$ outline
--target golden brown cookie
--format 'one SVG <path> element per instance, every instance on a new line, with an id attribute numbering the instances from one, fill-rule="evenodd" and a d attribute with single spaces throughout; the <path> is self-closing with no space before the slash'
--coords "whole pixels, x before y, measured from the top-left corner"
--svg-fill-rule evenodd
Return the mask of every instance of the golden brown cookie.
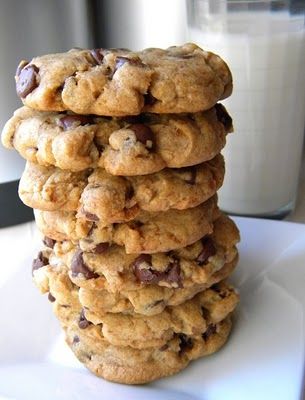
<path id="1" fill-rule="evenodd" d="M 232 78 L 230 70 L 224 61 L 218 56 L 212 53 L 204 51 L 194 44 L 189 43 L 182 46 L 171 47 L 165 50 L 152 48 L 135 53 L 125 49 L 99 49 L 89 50 L 73 49 L 66 53 L 52 54 L 33 58 L 30 63 L 26 61 L 21 61 L 16 72 L 16 90 L 23 103 L 34 109 L 48 111 L 57 111 L 70 110 L 76 113 L 115 116 L 136 115 L 146 111 L 157 113 L 170 113 L 193 112 L 209 109 L 219 100 L 228 97 L 232 91 Z"/>
<path id="2" fill-rule="evenodd" d="M 39 112 L 26 107 L 18 109 L 4 127 L 2 135 L 2 143 L 8 148 L 14 148 L 27 160 L 45 167 L 54 166 L 64 170 L 79 171 L 89 168 L 101 167 L 113 175 L 144 175 L 159 171 L 166 167 L 179 168 L 198 164 L 211 159 L 224 147 L 227 133 L 232 131 L 232 120 L 221 104 L 217 104 L 210 110 L 194 114 L 158 115 L 146 114 L 130 118 L 109 118 L 93 116 L 71 115 L 46 112 Z"/>
<path id="3" fill-rule="evenodd" d="M 206 237 L 190 246 L 174 251 L 169 254 L 158 253 L 153 255 L 126 255 L 123 249 L 117 246 L 110 246 L 106 243 L 99 247 L 95 253 L 86 253 L 80 251 L 70 242 L 57 243 L 49 239 L 45 239 L 48 248 L 39 254 L 34 263 L 39 265 L 33 272 L 34 282 L 42 293 L 51 292 L 53 296 L 60 299 L 61 304 L 65 304 L 66 300 L 71 294 L 73 287 L 70 280 L 80 288 L 77 295 L 82 306 L 100 314 L 111 312 L 138 313 L 148 315 L 153 315 L 159 313 L 168 305 L 177 305 L 191 298 L 197 293 L 228 277 L 234 269 L 238 261 L 237 251 L 235 246 L 239 239 L 238 231 L 232 220 L 222 215 L 214 225 L 216 229 L 211 236 Z M 221 230 L 226 230 L 226 238 L 221 237 Z"/>
<path id="4" fill-rule="evenodd" d="M 215 195 L 204 203 L 194 208 L 183 210 L 171 210 L 160 212 L 149 213 L 144 211 L 139 214 L 136 219 L 125 223 L 108 225 L 104 226 L 100 221 L 92 222 L 82 218 L 78 218 L 75 213 L 56 211 L 52 212 L 35 210 L 35 217 L 38 228 L 44 235 L 52 239 L 59 241 L 67 240 L 78 241 L 82 250 L 91 250 L 101 243 L 109 242 L 124 246 L 127 254 L 166 252 L 172 250 L 187 246 L 195 242 L 205 235 L 212 233 L 213 227 L 213 221 L 219 217 L 219 210 L 217 206 L 217 196 Z"/>
<path id="5" fill-rule="evenodd" d="M 19 184 L 19 196 L 26 205 L 33 208 L 46 211 L 78 211 L 78 216 L 91 220 L 98 220 L 105 224 L 109 224 L 129 221 L 136 218 L 142 210 L 151 212 L 164 211 L 171 209 L 185 209 L 195 207 L 213 196 L 222 184 L 224 175 L 224 161 L 222 156 L 218 155 L 212 160 L 194 167 L 178 169 L 165 169 L 157 173 L 149 175 L 129 177 L 117 177 L 109 174 L 104 170 L 100 168 L 93 171 L 88 170 L 77 172 L 64 171 L 54 167 L 44 167 L 28 162 Z"/>
<path id="6" fill-rule="evenodd" d="M 127 346 L 139 349 L 144 349 L 154 347 L 162 347 L 177 334 L 182 334 L 187 336 L 191 339 L 200 339 L 210 324 L 216 324 L 223 320 L 235 309 L 239 298 L 233 287 L 223 282 L 221 282 L 201 292 L 191 299 L 179 305 L 171 307 L 166 307 L 161 313 L 152 316 L 148 316 L 137 314 L 130 315 L 122 313 L 107 313 L 102 315 L 98 315 L 89 309 L 81 309 L 78 316 L 79 326 L 93 324 L 99 326 L 103 336 L 110 344 L 117 346 Z M 64 305 L 80 310 L 74 303 L 70 305 L 67 301 Z M 54 300 L 59 304 L 58 300 Z"/>
<path id="7" fill-rule="evenodd" d="M 128 384 L 140 384 L 174 374 L 185 368 L 190 361 L 210 354 L 218 350 L 226 341 L 231 330 L 231 318 L 230 314 L 220 321 L 216 322 L 215 316 L 225 315 L 229 310 L 234 308 L 234 301 L 225 312 L 220 312 L 222 305 L 202 309 L 202 322 L 203 331 L 191 336 L 185 334 L 181 332 L 173 334 L 171 339 L 161 346 L 140 349 L 129 346 L 118 346 L 110 344 L 104 336 L 102 325 L 94 325 L 88 321 L 79 307 L 63 306 L 55 302 L 54 307 L 54 312 L 59 319 L 65 331 L 67 342 L 78 359 L 90 370 L 95 374 L 108 380 Z M 188 315 L 185 320 L 188 321 Z"/>

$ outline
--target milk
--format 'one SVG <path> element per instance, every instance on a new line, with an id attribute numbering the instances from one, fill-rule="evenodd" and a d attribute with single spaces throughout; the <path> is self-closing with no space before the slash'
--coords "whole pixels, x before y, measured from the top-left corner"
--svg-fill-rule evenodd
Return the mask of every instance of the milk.
<path id="1" fill-rule="evenodd" d="M 233 118 L 235 131 L 229 138 L 224 153 L 226 161 L 226 172 L 225 183 L 219 193 L 220 205 L 223 210 L 233 213 L 251 215 L 269 215 L 278 213 L 293 204 L 296 195 L 302 150 L 305 115 L 305 47 L 304 20 L 299 18 L 292 22 L 292 17 L 285 13 L 268 14 L 266 19 L 262 13 L 237 13 L 230 15 L 230 24 L 235 27 L 244 22 L 249 34 L 226 33 L 218 25 L 213 32 L 213 20 L 208 28 L 190 28 L 189 33 L 190 40 L 222 56 L 228 64 L 233 74 L 234 87 L 233 94 L 229 99 L 223 102 Z"/>

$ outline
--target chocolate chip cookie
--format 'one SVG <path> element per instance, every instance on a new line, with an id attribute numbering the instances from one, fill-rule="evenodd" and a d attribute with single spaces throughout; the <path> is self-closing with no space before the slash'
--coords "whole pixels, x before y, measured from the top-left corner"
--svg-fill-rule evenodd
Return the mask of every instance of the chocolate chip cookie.
<path id="1" fill-rule="evenodd" d="M 33 271 L 34 281 L 42 293 L 51 292 L 53 296 L 67 298 L 72 287 L 67 275 L 74 284 L 81 288 L 78 293 L 79 299 L 83 306 L 98 313 L 113 312 L 135 312 L 148 315 L 156 314 L 162 311 L 166 305 L 177 305 L 192 297 L 198 292 L 226 278 L 234 269 L 238 259 L 235 245 L 239 240 L 239 233 L 233 221 L 223 215 L 214 224 L 214 233 L 185 248 L 179 249 L 168 254 L 159 253 L 152 255 L 126 255 L 123 248 L 105 243 L 101 245 L 92 253 L 79 251 L 71 242 L 54 242 L 47 239 L 47 249 L 42 253 L 45 263 L 41 263 L 41 257 L 36 258 L 34 264 L 39 263 L 37 268 Z"/>
<path id="2" fill-rule="evenodd" d="M 82 250 L 90 250 L 95 248 L 99 244 L 107 242 L 114 243 L 125 247 L 126 254 L 129 254 L 165 252 L 187 246 L 195 242 L 205 235 L 212 233 L 213 227 L 213 221 L 219 217 L 219 210 L 217 206 L 217 196 L 215 195 L 204 203 L 196 207 L 184 210 L 170 210 L 162 212 L 148 212 L 144 211 L 139 214 L 135 220 L 120 224 L 104 225 L 93 215 L 91 220 L 81 218 L 77 218 L 76 213 L 70 212 L 56 211 L 52 212 L 35 210 L 35 218 L 38 229 L 46 236 L 52 239 L 60 241 L 65 240 L 79 241 L 79 245 Z"/>
<path id="3" fill-rule="evenodd" d="M 152 48 L 137 52 L 133 52 L 126 49 L 99 49 L 89 50 L 73 49 L 66 53 L 46 55 L 33 58 L 30 62 L 21 61 L 16 72 L 16 91 L 24 104 L 34 109 L 46 111 L 60 111 L 69 110 L 81 114 L 91 114 L 113 116 L 136 115 L 147 111 L 155 113 L 168 113 L 195 112 L 211 108 L 219 100 L 228 97 L 232 91 L 232 78 L 230 70 L 226 64 L 219 56 L 203 50 L 194 44 L 189 43 L 182 46 L 169 47 L 165 50 Z"/>
<path id="4" fill-rule="evenodd" d="M 209 324 L 217 324 L 235 309 L 238 302 L 238 296 L 233 288 L 222 282 L 198 294 L 192 299 L 185 302 L 177 306 L 167 307 L 159 314 L 151 316 L 140 315 L 138 314 L 130 315 L 122 313 L 107 313 L 103 315 L 97 315 L 89 309 L 82 309 L 79 318 L 80 322 L 83 319 L 95 325 L 99 325 L 103 336 L 110 344 L 117 346 L 129 346 L 138 349 L 142 349 L 154 347 L 162 347 L 177 334 L 180 333 L 187 336 L 191 339 L 200 337 L 206 331 Z M 208 313 L 208 321 L 205 320 Z"/>
<path id="5" fill-rule="evenodd" d="M 212 290 L 195 300 L 196 305 L 201 303 L 205 306 L 199 310 L 198 306 L 189 310 L 183 308 L 173 312 L 169 318 L 174 322 L 168 340 L 164 339 L 160 341 L 164 345 L 152 347 L 136 348 L 128 345 L 113 345 L 104 337 L 103 325 L 99 324 L 95 325 L 88 321 L 82 309 L 78 306 L 61 305 L 55 300 L 54 307 L 54 312 L 59 319 L 66 333 L 67 342 L 79 360 L 95 374 L 109 380 L 122 383 L 133 384 L 145 383 L 156 379 L 176 373 L 187 366 L 191 360 L 208 355 L 216 351 L 227 341 L 231 328 L 231 311 L 235 308 L 238 298 L 232 289 L 221 284 Z M 131 325 L 126 327 L 126 331 L 130 337 L 134 329 Z M 196 324 L 196 329 L 189 335 L 183 332 L 189 332 Z M 109 325 L 107 325 L 106 334 L 109 335 Z M 162 318 L 158 323 L 156 319 L 156 325 L 161 325 Z M 160 336 L 160 332 L 157 327 L 156 335 Z M 195 320 L 190 319 L 194 312 Z M 149 326 L 145 323 L 144 331 Z M 142 336 L 142 344 L 146 338 Z M 151 334 L 153 329 L 148 329 Z M 117 337 L 122 338 L 123 334 Z M 116 340 L 110 335 L 112 340 Z"/>
<path id="6" fill-rule="evenodd" d="M 175 168 L 188 167 L 211 159 L 217 155 L 225 145 L 226 134 L 232 131 L 232 120 L 221 104 L 216 104 L 213 108 L 205 112 L 199 112 L 195 114 L 163 115 L 143 114 L 137 117 L 121 118 L 105 118 L 94 116 L 73 115 L 34 111 L 26 107 L 18 109 L 4 127 L 2 134 L 2 143 L 8 148 L 14 148 L 28 161 L 47 167 L 54 166 L 64 170 L 79 171 L 89 168 L 101 167 L 113 175 L 141 175 L 150 174 L 161 170 L 166 167 Z"/>
<path id="7" fill-rule="evenodd" d="M 134 220 L 143 211 L 153 212 L 174 209 L 183 209 L 192 208 L 204 202 L 214 195 L 222 184 L 225 170 L 223 157 L 219 155 L 212 160 L 193 167 L 174 169 L 167 168 L 155 174 L 129 177 L 121 177 L 110 175 L 103 169 L 88 170 L 77 172 L 64 171 L 54 167 L 44 167 L 28 162 L 19 184 L 19 195 L 22 201 L 30 207 L 46 211 L 77 211 L 77 216 L 101 221 L 104 225 Z"/>

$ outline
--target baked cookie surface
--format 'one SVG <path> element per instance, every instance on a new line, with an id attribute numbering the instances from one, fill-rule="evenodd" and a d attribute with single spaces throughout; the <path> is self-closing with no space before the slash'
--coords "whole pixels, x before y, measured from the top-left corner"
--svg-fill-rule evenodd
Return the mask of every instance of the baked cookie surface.
<path id="1" fill-rule="evenodd" d="M 118 223 L 133 220 L 143 211 L 153 212 L 174 209 L 185 209 L 195 207 L 212 197 L 222 185 L 225 170 L 223 157 L 219 155 L 212 160 L 193 167 L 174 169 L 168 168 L 154 174 L 128 177 L 119 177 L 108 174 L 104 169 L 98 168 L 92 171 L 88 170 L 77 172 L 72 172 L 53 167 L 44 167 L 28 162 L 19 184 L 19 195 L 21 199 L 27 206 L 44 211 L 77 211 L 77 215 L 86 219 L 100 221 L 105 224 Z"/>
<path id="2" fill-rule="evenodd" d="M 14 148 L 27 160 L 45 167 L 55 166 L 61 169 L 77 172 L 89 168 L 101 167 L 113 175 L 145 175 L 159 171 L 167 167 L 176 168 L 191 166 L 214 158 L 224 146 L 226 141 L 226 134 L 232 131 L 232 120 L 224 107 L 220 104 L 216 104 L 212 109 L 194 114 L 166 115 L 146 114 L 135 117 L 123 118 L 108 118 L 34 111 L 27 107 L 23 107 L 17 110 L 14 115 L 6 124 L 2 133 L 2 143 L 8 148 Z"/>
<path id="3" fill-rule="evenodd" d="M 131 340 L 138 336 L 140 340 L 131 342 L 141 347 L 131 346 L 123 340 L 124 344 L 114 345 L 105 338 L 109 336 L 112 341 L 121 343 L 123 335 L 119 333 L 116 325 L 117 338 L 113 337 L 110 326 L 113 322 L 106 321 L 106 327 L 101 324 L 94 324 L 89 321 L 79 304 L 69 305 L 61 305 L 55 300 L 54 311 L 66 333 L 67 342 L 79 360 L 89 369 L 97 375 L 112 381 L 130 384 L 145 383 L 166 376 L 171 375 L 186 367 L 191 360 L 208 355 L 216 351 L 227 341 L 231 328 L 231 314 L 238 302 L 238 296 L 233 289 L 225 283 L 220 283 L 213 288 L 200 294 L 194 299 L 181 307 L 173 307 L 164 312 L 159 319 L 154 317 L 139 318 L 135 323 L 136 329 L 130 324 L 122 321 L 123 330 Z M 145 330 L 154 338 L 149 344 L 156 343 L 154 347 L 140 346 L 146 342 L 142 335 Z M 156 327 L 156 336 L 165 335 L 163 340 L 155 340 L 153 332 Z M 164 333 L 169 320 L 171 325 L 170 334 Z M 125 315 L 120 314 L 111 316 L 125 319 Z M 134 337 L 133 331 L 137 332 Z M 151 324 L 147 323 L 151 319 Z"/>
<path id="4" fill-rule="evenodd" d="M 144 211 L 139 214 L 136 219 L 126 223 L 106 225 L 92 217 L 93 222 L 86 219 L 77 217 L 76 212 L 52 211 L 46 211 L 34 210 L 35 218 L 38 229 L 46 236 L 56 241 L 70 240 L 78 243 L 82 250 L 92 250 L 98 245 L 105 242 L 114 243 L 125 247 L 125 252 L 129 254 L 165 252 L 187 246 L 195 242 L 207 234 L 213 233 L 213 221 L 219 217 L 220 212 L 217 206 L 217 195 L 196 207 L 184 210 L 176 210 L 172 209 L 162 212 L 148 212 Z"/>
<path id="5" fill-rule="evenodd" d="M 21 61 L 16 72 L 16 89 L 19 96 L 26 105 L 34 109 L 46 111 L 58 111 L 69 110 L 81 114 L 91 114 L 111 116 L 136 115 L 143 112 L 168 113 L 195 112 L 211 108 L 219 100 L 228 97 L 232 91 L 232 78 L 230 70 L 226 64 L 219 56 L 203 50 L 194 44 L 189 43 L 182 46 L 172 47 L 165 50 L 154 48 L 146 49 L 136 53 L 125 49 L 98 49 L 90 50 L 72 49 L 66 53 L 52 54 L 33 58 L 30 62 Z"/>
<path id="6" fill-rule="evenodd" d="M 177 305 L 191 298 L 197 293 L 226 278 L 234 269 L 237 263 L 238 257 L 236 245 L 239 240 L 239 233 L 233 221 L 224 215 L 214 222 L 213 234 L 205 237 L 192 245 L 166 254 L 158 253 L 151 255 L 127 255 L 121 247 L 111 246 L 107 243 L 100 245 L 94 252 L 82 252 L 69 241 L 57 242 L 45 238 L 45 243 L 50 247 L 45 249 L 36 260 L 44 260 L 40 267 L 33 271 L 34 282 L 42 293 L 49 292 L 63 304 L 73 288 L 71 282 L 79 288 L 78 295 L 79 300 L 84 307 L 101 315 L 106 312 L 138 313 L 148 315 L 153 315 L 159 313 L 168 305 Z"/>

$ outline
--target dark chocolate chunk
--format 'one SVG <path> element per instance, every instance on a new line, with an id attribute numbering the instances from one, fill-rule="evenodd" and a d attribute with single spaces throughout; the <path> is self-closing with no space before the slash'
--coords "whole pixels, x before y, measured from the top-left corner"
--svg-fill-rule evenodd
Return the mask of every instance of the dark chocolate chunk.
<path id="1" fill-rule="evenodd" d="M 202 249 L 199 255 L 196 260 L 197 264 L 201 266 L 202 265 L 206 264 L 208 260 L 208 258 L 216 254 L 216 248 L 213 241 L 209 236 L 205 237 L 201 240 L 202 245 Z"/>
<path id="2" fill-rule="evenodd" d="M 110 246 L 111 245 L 107 242 L 103 242 L 105 243 L 100 243 L 94 248 L 93 252 L 97 254 L 101 254 L 107 250 Z"/>
<path id="3" fill-rule="evenodd" d="M 134 124 L 129 127 L 129 129 L 130 129 L 134 132 L 138 141 L 145 145 L 148 149 L 153 150 L 155 147 L 155 137 L 153 132 L 150 127 L 147 126 L 143 124 Z"/>
<path id="4" fill-rule="evenodd" d="M 72 277 L 76 277 L 80 274 L 81 274 L 87 279 L 89 279 L 98 278 L 99 276 L 88 268 L 84 261 L 83 256 L 83 252 L 79 249 L 74 255 L 72 259 L 71 265 Z"/>
<path id="5" fill-rule="evenodd" d="M 154 271 L 146 266 L 143 268 L 142 264 L 147 264 L 151 266 L 152 264 L 152 258 L 150 254 L 142 254 L 136 258 L 132 264 L 134 273 L 138 281 L 142 283 L 149 284 L 157 283 L 159 282 L 159 278 L 160 272 L 156 271 Z"/>
<path id="6" fill-rule="evenodd" d="M 136 277 L 139 282 L 146 284 L 156 284 L 161 281 L 165 281 L 169 283 L 178 283 L 178 287 L 182 287 L 182 279 L 180 267 L 178 259 L 173 261 L 175 262 L 170 263 L 165 271 L 156 271 L 151 268 L 147 268 L 146 265 L 143 269 L 142 264 L 145 263 L 151 266 L 152 265 L 151 260 L 152 260 L 151 255 L 147 254 L 141 254 L 133 263 L 133 270 Z"/>
<path id="7" fill-rule="evenodd" d="M 92 213 L 88 212 L 83 209 L 82 208 L 82 213 L 85 217 L 87 220 L 97 222 L 99 221 L 99 217 L 96 215 Z"/>
<path id="8" fill-rule="evenodd" d="M 55 302 L 56 298 L 49 292 L 48 296 L 48 300 L 51 302 Z"/>
<path id="9" fill-rule="evenodd" d="M 116 59 L 116 62 L 115 71 L 120 68 L 125 64 L 127 63 L 134 66 L 143 67 L 146 65 L 138 58 L 130 58 L 122 56 L 118 56 Z"/>
<path id="10" fill-rule="evenodd" d="M 144 95 L 144 104 L 146 105 L 150 105 L 148 106 L 154 105 L 157 101 L 157 100 L 149 91 L 148 93 Z"/>
<path id="11" fill-rule="evenodd" d="M 92 323 L 88 321 L 85 316 L 84 310 L 82 310 L 80 314 L 78 325 L 80 329 L 85 329 Z"/>
<path id="12" fill-rule="evenodd" d="M 60 126 L 66 130 L 70 129 L 77 126 L 81 125 L 83 125 L 81 126 L 94 123 L 92 117 L 83 115 L 66 115 L 62 117 L 61 117 L 59 121 Z"/>
<path id="13" fill-rule="evenodd" d="M 32 275 L 34 271 L 46 265 L 48 265 L 48 258 L 47 258 L 44 256 L 42 251 L 40 251 L 37 256 L 37 258 L 33 260 L 32 267 Z"/>
<path id="14" fill-rule="evenodd" d="M 178 336 L 180 340 L 179 348 L 180 347 L 179 355 L 181 355 L 186 351 L 192 349 L 194 344 L 192 339 L 186 335 L 182 333 L 181 332 Z"/>
<path id="15" fill-rule="evenodd" d="M 29 94 L 38 86 L 38 82 L 37 78 L 39 70 L 40 69 L 33 64 L 28 65 L 26 66 L 20 71 L 16 85 L 16 90 L 19 97 L 24 98 Z"/>
<path id="16" fill-rule="evenodd" d="M 179 288 L 183 287 L 182 283 L 182 279 L 181 272 L 180 263 L 177 259 L 170 263 L 166 270 L 163 274 L 163 276 L 161 280 L 164 280 L 169 283 L 177 283 Z"/>
<path id="17" fill-rule="evenodd" d="M 102 64 L 104 57 L 105 53 L 105 49 L 101 48 L 91 49 L 90 53 L 94 60 L 98 65 Z"/>
<path id="18" fill-rule="evenodd" d="M 46 236 L 45 236 L 43 240 L 43 242 L 45 246 L 53 249 L 56 243 L 56 241 Z"/>
<path id="19" fill-rule="evenodd" d="M 18 77 L 20 74 L 23 68 L 29 64 L 29 62 L 25 60 L 21 61 L 16 70 L 15 76 Z"/>

